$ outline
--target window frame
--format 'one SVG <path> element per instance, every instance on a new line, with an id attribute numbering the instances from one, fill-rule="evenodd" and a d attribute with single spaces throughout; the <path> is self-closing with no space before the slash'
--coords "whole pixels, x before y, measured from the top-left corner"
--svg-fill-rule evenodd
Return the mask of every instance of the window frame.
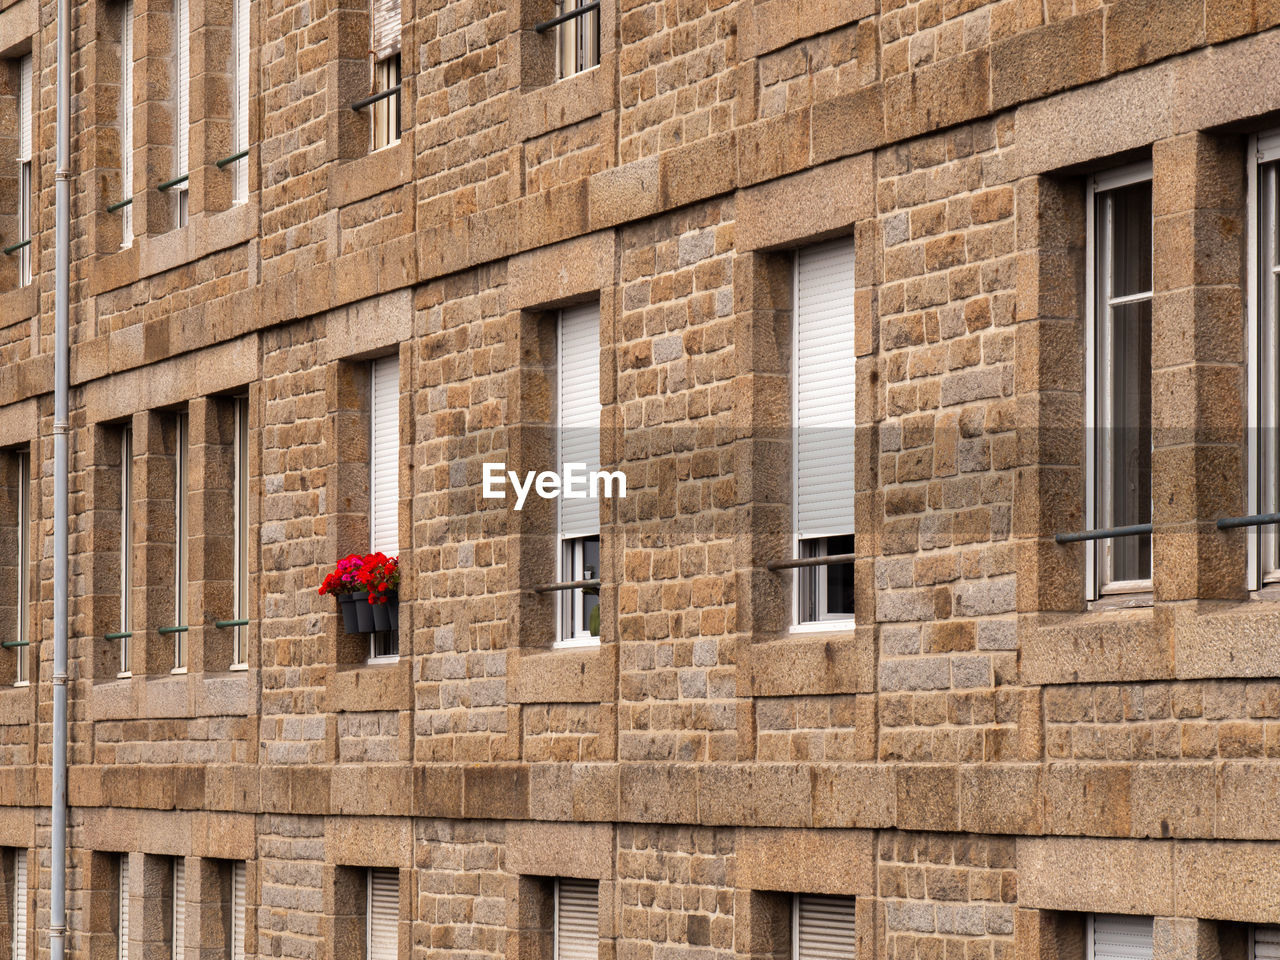
<path id="1" fill-rule="evenodd" d="M 601 58 L 601 9 L 597 8 L 591 12 L 567 20 L 554 27 L 556 76 L 557 81 L 577 76 L 599 67 Z M 554 16 L 558 16 L 587 5 L 592 0 L 556 0 Z M 584 28 L 588 23 L 594 28 L 594 32 Z M 570 64 L 575 68 L 566 69 Z"/>
<path id="2" fill-rule="evenodd" d="M 171 937 L 170 950 L 171 960 L 185 960 L 186 944 L 186 880 L 185 857 L 176 855 L 172 858 L 171 871 L 171 900 L 170 933 Z"/>
<path id="3" fill-rule="evenodd" d="M 27 848 L 13 848 L 12 860 L 13 864 L 13 899 L 12 903 L 13 915 L 10 922 L 11 932 L 11 945 L 15 960 L 27 960 L 30 954 L 29 950 L 31 926 L 29 894 L 30 876 L 30 859 Z M 17 921 L 20 915 L 22 924 Z M 22 865 L 19 871 L 19 861 Z"/>
<path id="4" fill-rule="evenodd" d="M 374 880 L 375 874 L 380 872 L 393 875 L 395 883 L 397 908 L 395 921 L 396 931 L 396 944 L 392 951 L 393 955 L 399 957 L 399 869 L 392 867 L 368 867 L 366 871 L 365 906 L 365 957 L 369 960 L 376 960 L 373 953 Z"/>
<path id="5" fill-rule="evenodd" d="M 854 916 L 851 932 L 855 942 L 854 956 L 849 960 L 856 960 L 856 941 L 857 935 L 856 896 L 848 895 L 818 894 L 794 892 L 791 897 L 790 927 L 791 931 L 790 960 L 800 960 L 800 909 L 802 899 L 835 900 L 848 901 L 848 905 Z"/>
<path id="6" fill-rule="evenodd" d="M 118 856 L 117 871 L 117 929 L 116 933 L 117 945 L 117 960 L 129 960 L 129 937 L 130 923 L 129 890 L 130 882 L 129 853 L 123 853 Z"/>
<path id="7" fill-rule="evenodd" d="M 134 49 L 135 41 L 134 18 L 134 0 L 124 0 L 121 4 L 121 45 L 120 134 L 121 200 L 131 199 L 133 191 L 135 126 L 133 113 Z M 129 202 L 121 210 L 121 249 L 133 246 L 134 237 L 133 208 Z"/>
<path id="8" fill-rule="evenodd" d="M 371 152 L 376 152 L 399 144 L 402 138 L 401 91 L 370 105 L 371 142 Z M 400 85 L 402 81 L 402 54 L 398 51 L 372 63 L 371 92 L 378 93 Z"/>
<path id="9" fill-rule="evenodd" d="M 16 619 L 14 637 L 16 641 L 28 645 L 15 647 L 15 670 L 13 687 L 26 687 L 30 686 L 31 660 L 30 655 L 31 632 L 30 609 L 31 517 L 31 457 L 29 448 L 25 446 L 14 450 L 17 497 L 15 514 L 17 547 Z"/>
<path id="10" fill-rule="evenodd" d="M 251 0 L 232 0 L 232 45 L 233 55 L 232 94 L 232 155 L 241 153 L 249 148 L 249 115 L 250 105 L 251 15 Z M 232 204 L 246 203 L 248 199 L 248 158 L 243 158 L 232 165 Z"/>
<path id="11" fill-rule="evenodd" d="M 33 127 L 35 123 L 34 86 L 34 64 L 32 52 L 20 56 L 17 63 L 18 77 L 17 91 L 19 124 L 18 189 L 18 241 L 27 244 L 18 250 L 18 287 L 25 287 L 31 284 L 34 278 L 32 251 L 34 202 L 33 191 L 35 140 Z M 24 104 L 26 115 L 26 150 L 21 149 L 23 145 L 22 126 Z"/>
<path id="12" fill-rule="evenodd" d="M 369 531 L 368 548 L 370 553 L 382 552 L 389 556 L 400 556 L 399 535 L 400 471 L 401 449 L 399 427 L 400 378 L 401 374 L 399 354 L 395 353 L 369 360 L 369 511 L 368 515 Z M 394 386 L 394 402 L 393 407 L 395 448 L 392 460 L 395 465 L 394 476 L 379 478 L 377 470 L 378 456 L 376 417 L 379 411 L 377 399 L 380 366 Z M 400 659 L 399 636 L 397 630 L 368 633 L 368 664 L 394 663 Z M 392 545 L 379 538 L 381 529 L 375 522 L 378 492 L 384 484 L 390 484 L 394 505 L 390 536 L 394 536 L 394 553 L 389 553 L 381 547 Z"/>
<path id="13" fill-rule="evenodd" d="M 233 620 L 248 620 L 249 524 L 249 503 L 248 496 L 249 474 L 249 406 L 247 397 L 235 397 L 232 404 L 233 422 L 233 578 Z M 248 670 L 246 651 L 248 628 L 242 625 L 233 627 L 230 670 Z"/>
<path id="14" fill-rule="evenodd" d="M 247 861 L 238 860 L 231 863 L 231 881 L 229 934 L 230 940 L 228 954 L 229 960 L 245 960 L 247 952 L 246 943 L 249 916 L 247 902 L 248 896 L 247 873 Z"/>
<path id="15" fill-rule="evenodd" d="M 1280 478 L 1273 469 L 1269 484 L 1264 475 L 1267 462 L 1280 463 L 1280 267 L 1271 266 L 1274 278 L 1267 296 L 1263 263 L 1270 252 L 1273 262 L 1280 262 L 1280 249 L 1270 250 L 1264 240 L 1270 228 L 1271 243 L 1276 243 L 1276 230 L 1280 228 L 1280 129 L 1250 136 L 1247 165 L 1247 252 L 1246 287 L 1247 311 L 1247 513 L 1280 512 Z M 1254 591 L 1280 582 L 1280 527 L 1267 525 L 1258 527 L 1255 535 L 1246 530 L 1247 586 Z M 1268 182 L 1270 189 L 1270 204 L 1266 203 Z"/>
<path id="16" fill-rule="evenodd" d="M 174 553 L 174 626 L 188 627 L 189 607 L 188 573 L 189 569 L 189 415 L 186 410 L 175 415 L 174 490 L 175 534 Z M 171 672 L 175 674 L 187 673 L 188 648 L 186 631 L 174 632 L 174 664 Z"/>
<path id="17" fill-rule="evenodd" d="M 1107 226 L 1099 223 L 1099 197 L 1109 192 L 1153 180 L 1153 166 L 1149 160 L 1109 169 L 1089 178 L 1086 185 L 1085 326 L 1085 530 L 1100 529 L 1102 487 L 1106 462 L 1102 440 L 1109 428 L 1102 425 L 1099 367 L 1103 342 L 1103 315 L 1110 330 L 1110 310 L 1118 301 L 1137 302 L 1139 297 L 1154 300 L 1154 228 L 1152 232 L 1152 267 L 1151 288 L 1144 294 L 1118 298 L 1110 298 L 1111 236 L 1099 234 Z M 1106 575 L 1110 547 L 1116 537 L 1087 543 L 1085 554 L 1086 599 L 1093 601 L 1106 597 L 1131 597 L 1150 593 L 1154 587 L 1152 577 L 1121 581 L 1110 580 Z M 1107 264 L 1107 281 L 1100 284 L 1099 263 Z"/>
<path id="18" fill-rule="evenodd" d="M 552 923 L 552 949 L 551 960 L 561 960 L 560 954 L 561 946 L 560 924 L 561 914 L 561 888 L 565 881 L 577 884 L 594 884 L 596 899 L 596 954 L 598 960 L 599 952 L 600 880 L 591 878 L 569 877 L 554 877 L 552 887 L 553 918 Z"/>
<path id="19" fill-rule="evenodd" d="M 177 99 L 174 128 L 175 134 L 175 177 L 189 176 L 190 172 L 190 13 L 189 0 L 174 0 L 175 78 L 175 87 Z M 176 226 L 181 229 L 189 223 L 189 180 L 174 185 L 173 189 L 176 196 Z"/>
<path id="20" fill-rule="evenodd" d="M 131 425 L 124 425 L 119 432 L 121 465 L 120 470 L 120 541 L 119 550 L 120 584 L 120 604 L 119 633 L 128 634 L 132 631 L 131 603 L 132 587 L 132 564 L 134 552 L 133 521 L 134 517 L 133 494 L 133 430 Z M 121 636 L 118 678 L 132 677 L 132 636 Z"/>

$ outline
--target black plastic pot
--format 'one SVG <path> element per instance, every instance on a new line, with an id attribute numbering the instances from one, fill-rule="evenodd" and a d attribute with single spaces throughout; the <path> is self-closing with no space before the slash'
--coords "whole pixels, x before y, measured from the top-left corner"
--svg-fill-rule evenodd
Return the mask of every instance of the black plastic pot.
<path id="1" fill-rule="evenodd" d="M 372 629 L 380 632 L 398 630 L 398 595 L 393 592 L 388 594 L 386 602 L 377 604 L 365 604 L 371 608 L 374 625 Z"/>
<path id="2" fill-rule="evenodd" d="M 356 597 L 360 597 L 360 605 L 369 606 L 365 600 L 365 594 L 343 593 L 336 595 L 343 618 L 343 628 L 346 633 L 360 633 Z"/>

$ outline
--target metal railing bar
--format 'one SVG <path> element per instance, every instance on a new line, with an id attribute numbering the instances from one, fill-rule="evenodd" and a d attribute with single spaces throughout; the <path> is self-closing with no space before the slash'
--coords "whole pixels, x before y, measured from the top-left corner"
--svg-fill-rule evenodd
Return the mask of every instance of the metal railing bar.
<path id="1" fill-rule="evenodd" d="M 1262 514 L 1223 518 L 1217 520 L 1216 524 L 1219 529 L 1230 529 L 1246 527 L 1254 527 L 1275 524 L 1280 524 L 1280 513 Z"/>
<path id="2" fill-rule="evenodd" d="M 134 632 L 130 631 L 110 633 L 104 635 L 102 639 L 109 641 L 132 638 Z"/>
<path id="3" fill-rule="evenodd" d="M 167 181 L 162 182 L 157 185 L 156 189 L 160 191 L 165 191 L 181 183 L 186 182 L 189 178 L 189 172 Z"/>
<path id="4" fill-rule="evenodd" d="M 30 646 L 30 641 L 24 641 L 7 641 L 0 643 L 0 647 L 5 648 L 26 647 Z"/>
<path id="5" fill-rule="evenodd" d="M 232 628 L 249 625 L 250 621 L 247 619 L 233 619 L 231 620 L 219 620 L 214 622 L 214 627 L 220 629 Z"/>
<path id="6" fill-rule="evenodd" d="M 249 149 L 247 148 L 239 152 L 214 162 L 217 168 L 222 169 L 228 165 L 242 159 L 246 158 L 249 154 Z"/>
<path id="7" fill-rule="evenodd" d="M 31 244 L 32 240 L 33 239 L 29 238 L 4 247 L 3 250 L 4 255 L 11 254 Z"/>
<path id="8" fill-rule="evenodd" d="M 766 564 L 766 569 L 776 572 L 789 569 L 817 567 L 851 563 L 858 559 L 856 554 L 839 554 L 826 556 L 773 561 Z"/>
<path id="9" fill-rule="evenodd" d="M 106 209 L 109 214 L 130 205 L 133 203 L 133 196 L 112 204 L 108 205 Z"/>
<path id="10" fill-rule="evenodd" d="M 568 11 L 534 26 L 537 33 L 542 33 L 560 24 L 585 15 L 600 8 L 600 0 L 594 0 L 592 2 Z"/>
<path id="11" fill-rule="evenodd" d="M 599 588 L 601 585 L 601 579 L 585 579 L 580 580 L 552 583 L 535 586 L 532 590 L 536 593 L 541 593 L 563 591 L 582 588 Z"/>
<path id="12" fill-rule="evenodd" d="M 398 84 L 383 91 L 378 92 L 353 102 L 351 105 L 352 110 L 357 112 L 379 101 L 400 93 L 402 85 Z"/>
<path id="13" fill-rule="evenodd" d="M 190 628 L 186 625 L 177 626 L 163 627 L 158 628 L 158 633 L 161 635 L 175 634 L 188 632 Z"/>
<path id="14" fill-rule="evenodd" d="M 1059 544 L 1092 541 L 1122 537 L 1149 534 L 1153 533 L 1153 523 L 1148 523 L 1138 524 L 1070 533 L 1059 533 L 1054 536 L 1054 540 Z"/>

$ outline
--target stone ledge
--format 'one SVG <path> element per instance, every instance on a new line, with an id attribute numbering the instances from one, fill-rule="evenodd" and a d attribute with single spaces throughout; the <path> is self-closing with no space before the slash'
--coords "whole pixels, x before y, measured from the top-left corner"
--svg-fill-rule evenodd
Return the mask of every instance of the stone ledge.
<path id="1" fill-rule="evenodd" d="M 875 684 L 875 627 L 861 626 L 848 633 L 797 635 L 782 639 L 743 644 L 740 648 L 742 656 L 737 682 L 739 695 L 760 697 L 846 694 L 872 692 Z"/>
<path id="2" fill-rule="evenodd" d="M 39 298 L 38 285 L 34 282 L 25 286 L 16 288 L 0 295 L 0 330 L 31 319 L 37 314 Z"/>
<path id="3" fill-rule="evenodd" d="M 525 821 L 512 823 L 507 828 L 505 848 L 505 865 L 510 872 L 530 876 L 570 877 L 605 880 L 613 876 L 614 828 L 609 823 L 585 824 L 569 822 Z"/>
<path id="4" fill-rule="evenodd" d="M 1025 615 L 1019 618 L 1020 678 L 1023 683 L 1034 685 L 1091 682 L 1119 682 L 1170 679 L 1174 676 L 1173 631 L 1172 617 L 1166 607 L 1073 614 L 1051 614 Z"/>
<path id="5" fill-rule="evenodd" d="M 38 31 L 38 14 L 36 0 L 19 0 L 19 2 L 7 4 L 0 9 L 0 57 L 9 58 L 15 56 L 20 45 L 33 38 Z"/>
<path id="6" fill-rule="evenodd" d="M 793 0 L 765 0 L 739 6 L 737 22 L 740 50 L 739 59 L 744 61 L 767 54 L 801 40 L 853 24 L 878 12 L 875 0 L 806 0 L 802 5 Z"/>
<path id="7" fill-rule="evenodd" d="M 359 158 L 336 163 L 330 167 L 328 183 L 330 206 L 335 209 L 358 202 L 399 186 L 409 184 L 413 178 L 413 139 L 410 131 L 397 144 Z"/>
<path id="8" fill-rule="evenodd" d="M 510 704 L 545 703 L 590 703 L 613 702 L 617 675 L 617 644 L 602 644 L 597 646 L 558 648 L 534 651 L 522 650 L 508 660 L 507 699 Z"/>
<path id="9" fill-rule="evenodd" d="M 403 657 L 394 663 L 378 664 L 339 668 L 331 671 L 322 708 L 327 712 L 371 712 L 413 709 L 410 657 Z"/>
<path id="10" fill-rule="evenodd" d="M 512 111 L 517 141 L 527 141 L 598 116 L 617 107 L 617 87 L 612 81 L 615 74 L 616 54 L 602 52 L 599 66 L 521 94 L 519 105 Z"/>
<path id="11" fill-rule="evenodd" d="M 737 886 L 750 889 L 852 896 L 875 894 L 875 844 L 873 831 L 865 830 L 761 829 L 745 828 L 738 831 L 735 846 Z"/>
<path id="12" fill-rule="evenodd" d="M 231 672 L 149 677 L 139 676 L 96 683 L 91 686 L 88 701 L 89 719 L 95 722 L 119 720 L 192 718 L 200 717 L 247 716 L 254 711 L 257 686 L 257 671 L 235 671 Z"/>
<path id="13" fill-rule="evenodd" d="M 0 726 L 14 725 L 29 726 L 35 722 L 38 684 L 32 684 L 25 687 L 6 686 L 0 689 Z M 10 651 L 5 650 L 5 654 L 11 656 Z M 34 652 L 35 646 L 27 648 Z"/>

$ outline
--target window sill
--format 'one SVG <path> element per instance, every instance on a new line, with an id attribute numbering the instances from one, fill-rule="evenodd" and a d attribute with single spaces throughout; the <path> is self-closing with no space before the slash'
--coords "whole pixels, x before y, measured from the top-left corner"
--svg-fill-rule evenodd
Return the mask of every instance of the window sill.
<path id="1" fill-rule="evenodd" d="M 846 619 L 809 622 L 791 625 L 788 632 L 792 635 L 799 635 L 821 633 L 853 633 L 856 628 L 856 621 L 852 618 Z"/>
<path id="2" fill-rule="evenodd" d="M 610 702 L 614 699 L 617 671 L 617 645 L 594 643 L 552 647 L 547 649 L 525 648 L 513 656 L 508 676 L 507 695 L 509 703 L 589 703 Z"/>
<path id="3" fill-rule="evenodd" d="M 846 620 L 839 630 L 807 631 L 774 639 L 764 639 L 745 645 L 738 674 L 738 692 L 740 696 L 758 696 L 763 697 L 862 693 L 873 691 L 875 681 L 875 626 L 856 627 Z"/>
<path id="4" fill-rule="evenodd" d="M 411 140 L 403 137 L 400 141 L 359 158 L 331 165 L 328 183 L 330 202 L 333 207 L 343 207 L 407 184 L 412 180 L 412 153 Z"/>
<path id="5" fill-rule="evenodd" d="M 33 283 L 12 290 L 0 295 L 0 329 L 28 320 L 36 315 L 38 308 L 38 292 L 37 285 Z"/>
<path id="6" fill-rule="evenodd" d="M 30 724 L 35 716 L 33 690 L 27 683 L 6 688 L 0 688 L 0 726 L 25 724 Z"/>
<path id="7" fill-rule="evenodd" d="M 1174 673 L 1172 614 L 1169 609 L 1149 606 L 1107 607 L 1076 613 L 1041 613 L 1019 618 L 1020 678 L 1025 684 L 1048 685 L 1087 682 L 1129 682 L 1171 679 Z"/>
<path id="8" fill-rule="evenodd" d="M 410 659 L 398 658 L 393 661 L 367 663 L 339 667 L 332 672 L 326 687 L 326 701 L 323 708 L 329 712 L 373 712 L 411 709 L 413 701 Z"/>
<path id="9" fill-rule="evenodd" d="M 89 714 L 92 721 L 143 719 L 172 719 L 217 716 L 248 716 L 253 710 L 256 679 L 247 671 L 198 674 L 174 673 L 154 676 L 134 675 L 109 679 L 92 684 L 89 699 Z"/>
<path id="10" fill-rule="evenodd" d="M 545 86 L 526 91 L 515 114 L 517 140 L 528 140 L 593 118 L 616 108 L 616 89 L 608 80 L 613 74 L 612 69 L 605 69 L 613 55 L 602 52 L 600 65 Z"/>

